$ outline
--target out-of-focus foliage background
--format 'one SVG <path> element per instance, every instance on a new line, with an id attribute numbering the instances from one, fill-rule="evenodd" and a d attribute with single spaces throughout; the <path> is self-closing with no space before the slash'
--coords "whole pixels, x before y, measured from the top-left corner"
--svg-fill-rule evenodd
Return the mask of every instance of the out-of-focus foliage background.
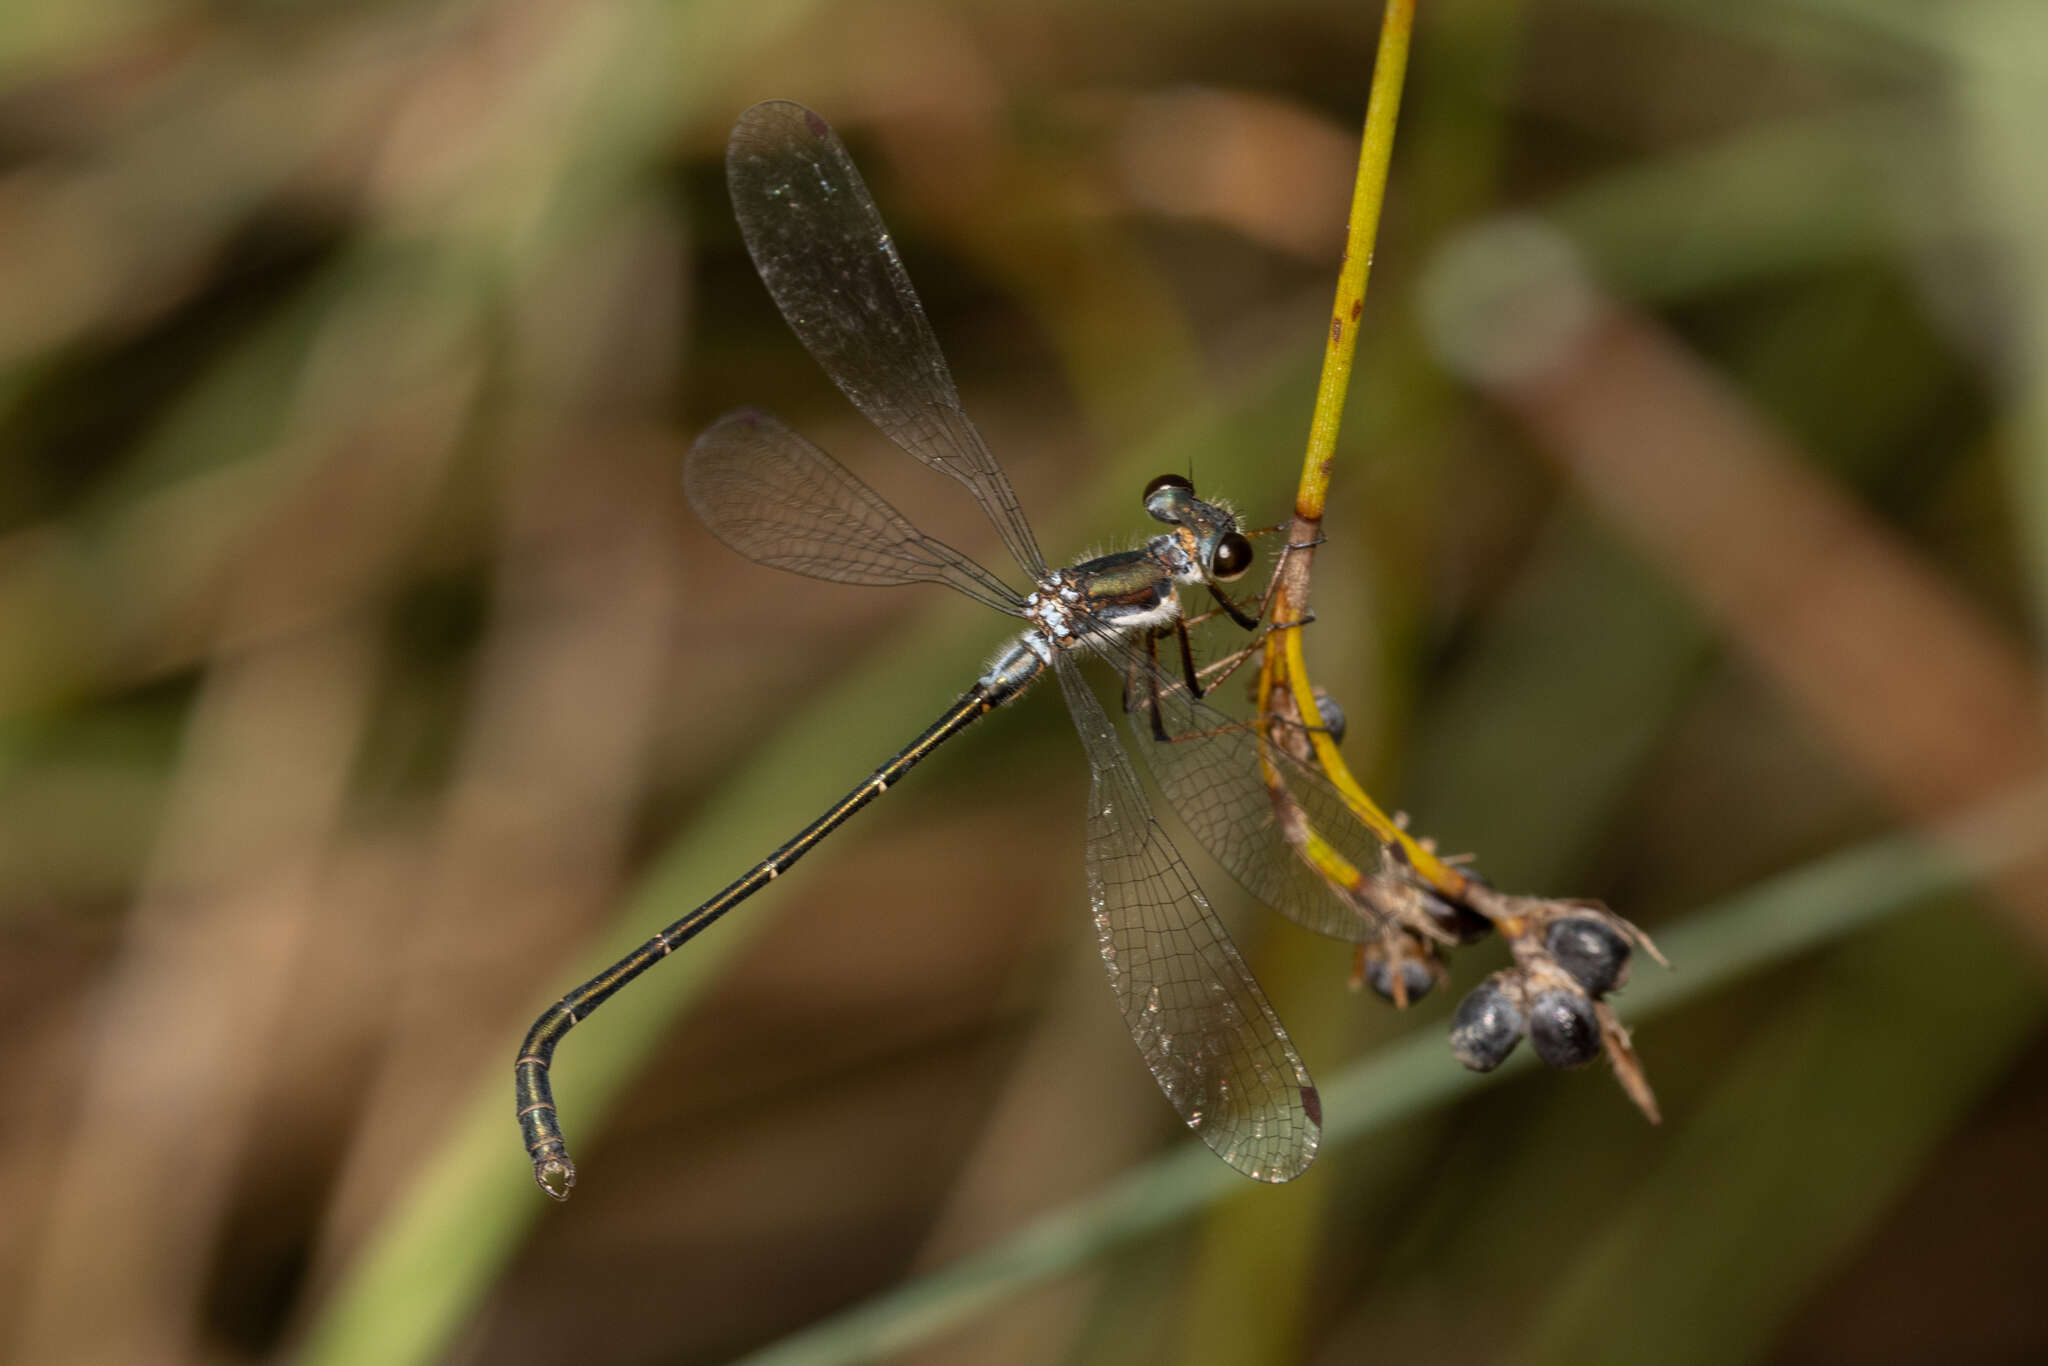
<path id="1" fill-rule="evenodd" d="M 985 1245 L 1177 1140 L 1102 988 L 1083 913 L 1079 747 L 1050 695 L 1008 709 L 566 1043 L 557 1071 L 583 1184 L 558 1208 L 533 1189 L 511 1117 L 510 1060 L 533 1011 L 623 944 L 720 887 L 914 732 L 1003 635 L 1004 623 L 937 593 L 829 588 L 748 566 L 692 525 L 676 477 L 690 434 L 728 405 L 773 406 L 940 533 L 990 558 L 999 547 L 960 492 L 881 446 L 791 340 L 753 276 L 724 204 L 720 155 L 733 115 L 758 97 L 800 98 L 843 129 L 894 228 L 966 395 L 1055 555 L 1129 541 L 1145 477 L 1182 468 L 1262 521 L 1288 511 L 1338 251 L 1379 13 L 1351 4 L 254 3 L 75 0 L 0 10 L 0 979 L 6 1001 L 0 1341 L 18 1362 L 725 1361 Z M 2027 3 L 1424 0 L 1317 595 L 1310 658 L 1352 716 L 1351 756 L 1389 804 L 1507 888 L 1602 898 L 1651 929 L 1865 839 L 1940 823 L 2039 771 L 2048 575 L 2048 12 Z M 1602 1073 L 1525 1073 L 1338 1146 L 1292 1188 L 1256 1188 L 963 1321 L 911 1356 L 927 1362 L 2010 1361 L 2048 1357 L 2048 1048 L 2041 1037 L 2048 878 L 2024 866 L 1645 1020 L 1631 1017 L 1667 1123 L 1646 1126 Z M 1346 949 L 1246 915 L 1243 941 L 1318 1074 L 1443 1017 L 1502 950 L 1462 951 L 1453 985 L 1406 1015 L 1345 991 Z"/>

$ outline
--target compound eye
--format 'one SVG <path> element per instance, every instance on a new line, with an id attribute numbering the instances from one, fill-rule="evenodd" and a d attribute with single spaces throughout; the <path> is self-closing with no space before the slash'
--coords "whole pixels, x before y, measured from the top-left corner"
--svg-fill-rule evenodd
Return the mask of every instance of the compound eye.
<path id="1" fill-rule="evenodd" d="M 1144 499 L 1149 500 L 1153 494 L 1164 488 L 1176 488 L 1192 494 L 1193 490 L 1192 482 L 1184 476 L 1169 473 L 1160 475 L 1149 482 L 1144 489 Z"/>
<path id="2" fill-rule="evenodd" d="M 1229 532 L 1219 540 L 1211 562 L 1210 573 L 1212 578 L 1226 582 L 1239 578 L 1250 568 L 1254 557 L 1254 551 L 1248 539 L 1240 533 Z"/>

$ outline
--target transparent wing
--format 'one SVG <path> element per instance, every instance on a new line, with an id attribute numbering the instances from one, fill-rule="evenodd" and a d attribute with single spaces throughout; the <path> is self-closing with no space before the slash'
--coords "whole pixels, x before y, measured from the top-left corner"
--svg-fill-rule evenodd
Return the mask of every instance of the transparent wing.
<path id="1" fill-rule="evenodd" d="M 1092 778 L 1087 826 L 1087 874 L 1100 951 L 1122 1014 L 1143 1057 L 1169 1101 L 1193 1130 L 1230 1166 L 1256 1179 L 1283 1182 L 1305 1171 L 1320 1145 L 1320 1096 L 1271 1006 L 1152 812 L 1106 714 L 1068 654 L 1055 654 L 1055 669 L 1090 762 Z"/>
<path id="2" fill-rule="evenodd" d="M 1149 654 L 1124 637 L 1091 636 L 1088 643 L 1131 682 L 1132 708 L 1128 718 L 1135 744 L 1168 802 L 1193 835 L 1252 896 L 1313 932 L 1356 943 L 1378 938 L 1380 919 L 1342 897 L 1304 858 L 1288 835 L 1288 824 L 1304 822 L 1364 875 L 1381 868 L 1385 847 L 1318 770 L 1260 736 L 1255 728 L 1191 697 L 1179 676 L 1160 673 Z M 1148 710 L 1154 688 L 1168 740 L 1156 740 Z"/>
<path id="3" fill-rule="evenodd" d="M 845 147 L 823 118 L 795 103 L 769 100 L 742 113 L 729 140 L 726 170 L 735 213 L 756 268 L 793 331 L 857 408 L 883 433 L 917 459 L 965 484 L 987 512 L 1013 556 L 1035 581 L 1047 568 L 1006 477 L 962 407 L 952 377 L 887 228 Z"/>
<path id="4" fill-rule="evenodd" d="M 921 532 L 872 489 L 819 448 L 769 414 L 743 408 L 723 416 L 695 440 L 684 462 L 685 494 L 702 522 L 725 544 L 758 563 L 835 582 L 871 585 L 939 582 L 1009 614 L 1021 613 L 1021 600 L 1013 590 L 973 560 Z"/>

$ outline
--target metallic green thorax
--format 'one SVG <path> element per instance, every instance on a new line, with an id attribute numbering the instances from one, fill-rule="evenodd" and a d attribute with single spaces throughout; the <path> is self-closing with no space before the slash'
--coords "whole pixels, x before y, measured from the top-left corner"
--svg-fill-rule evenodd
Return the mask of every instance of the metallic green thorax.
<path id="1" fill-rule="evenodd" d="M 1066 573 L 1081 594 L 1084 608 L 1111 621 L 1130 614 L 1147 615 L 1157 612 L 1174 593 L 1174 577 L 1149 546 L 1145 549 L 1107 555 L 1075 566 Z"/>

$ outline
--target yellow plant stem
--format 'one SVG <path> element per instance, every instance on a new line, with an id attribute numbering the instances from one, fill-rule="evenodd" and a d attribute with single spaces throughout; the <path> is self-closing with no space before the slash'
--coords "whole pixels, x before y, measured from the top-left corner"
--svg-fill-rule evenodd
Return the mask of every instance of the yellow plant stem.
<path id="1" fill-rule="evenodd" d="M 1327 334 L 1325 356 L 1293 518 L 1272 602 L 1272 620 L 1282 626 L 1306 620 L 1314 546 L 1319 542 L 1336 442 L 1349 384 L 1390 163 L 1414 17 L 1414 0 L 1388 0 L 1383 18 L 1363 136 L 1346 243 Z M 1307 728 L 1318 764 L 1358 816 L 1385 841 L 1399 848 L 1418 875 L 1453 898 L 1463 894 L 1467 880 L 1397 825 L 1351 775 L 1322 721 L 1305 665 L 1299 630 L 1281 629 L 1268 639 L 1261 662 L 1257 702 L 1261 716 L 1274 712 L 1275 689 L 1286 688 L 1285 705 Z M 1364 877 L 1311 831 L 1303 852 L 1326 877 L 1346 888 L 1357 889 Z M 1278 773 L 1268 765 L 1267 781 L 1278 783 Z"/>
<path id="2" fill-rule="evenodd" d="M 1412 30 L 1415 0 L 1387 0 L 1367 110 L 1345 248 L 1328 331 L 1325 360 L 1312 417 L 1310 436 L 1297 497 L 1296 516 L 1319 522 L 1324 510 L 1330 469 L 1346 396 L 1388 176 Z"/>

